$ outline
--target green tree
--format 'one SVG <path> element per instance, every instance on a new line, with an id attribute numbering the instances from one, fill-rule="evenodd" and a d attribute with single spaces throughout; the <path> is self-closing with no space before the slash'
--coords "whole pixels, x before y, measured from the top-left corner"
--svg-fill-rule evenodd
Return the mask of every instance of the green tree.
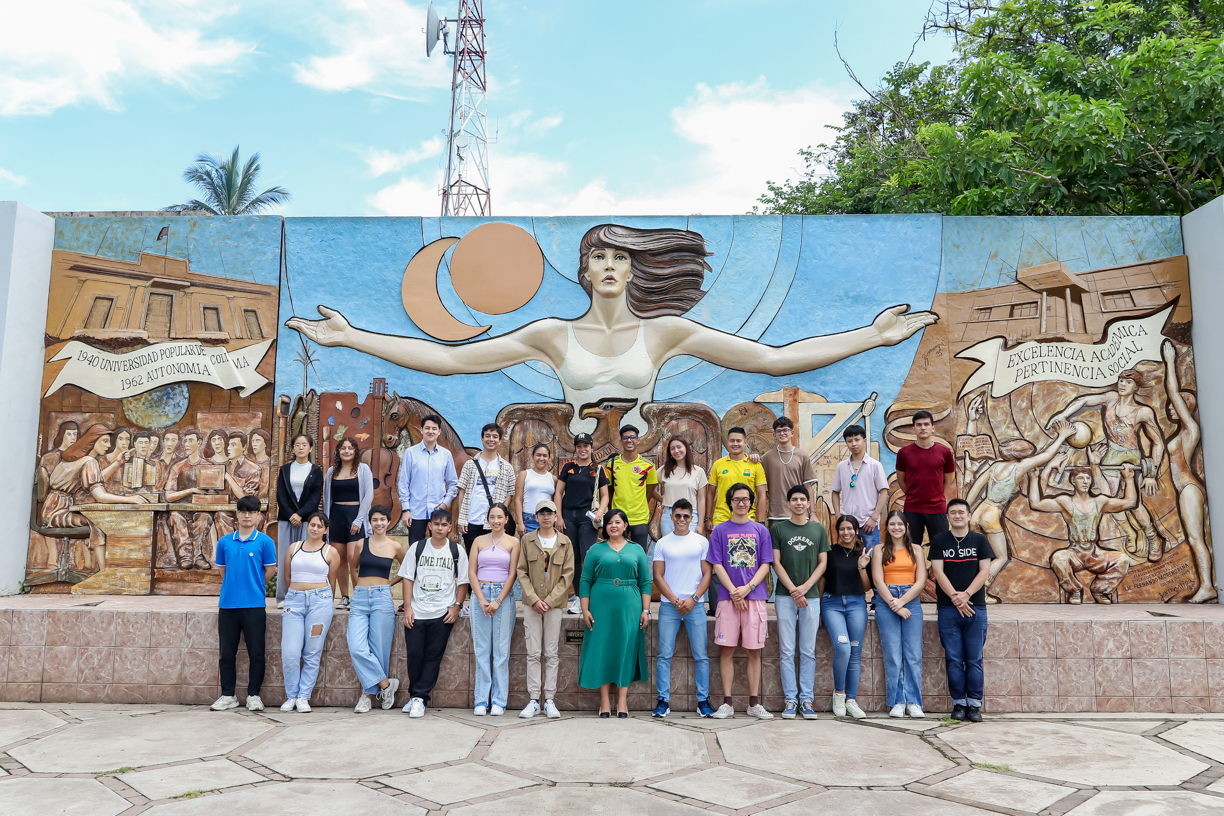
<path id="1" fill-rule="evenodd" d="M 164 208 L 169 211 L 200 210 L 216 215 L 254 215 L 289 200 L 290 193 L 278 185 L 257 194 L 253 191 L 260 171 L 259 153 L 252 154 L 244 166 L 240 164 L 239 148 L 237 146 L 228 160 L 222 161 L 204 154 L 199 155 L 194 164 L 184 171 L 183 177 L 200 191 L 202 199 L 193 199 L 185 203 Z"/>
<path id="2" fill-rule="evenodd" d="M 928 18 L 927 29 L 956 37 L 956 57 L 947 66 L 899 65 L 847 114 L 833 144 L 801 152 L 807 164 L 803 179 L 768 186 L 760 201 L 766 212 L 938 212 L 969 215 L 1040 214 L 1183 214 L 1224 192 L 1224 1 L 1204 0 L 947 0 L 943 11 Z"/>

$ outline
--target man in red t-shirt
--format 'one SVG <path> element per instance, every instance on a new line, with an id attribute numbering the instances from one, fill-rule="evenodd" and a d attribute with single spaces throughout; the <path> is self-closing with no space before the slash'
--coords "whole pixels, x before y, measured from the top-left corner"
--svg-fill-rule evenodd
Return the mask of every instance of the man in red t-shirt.
<path id="1" fill-rule="evenodd" d="M 915 442 L 902 448 L 897 454 L 896 467 L 898 483 L 905 496 L 904 511 L 912 541 L 922 545 L 924 531 L 929 541 L 933 541 L 935 536 L 948 530 L 947 511 L 947 496 L 952 494 L 955 482 L 955 462 L 952 451 L 947 446 L 936 444 L 933 435 L 933 417 L 929 411 L 919 411 L 914 415 L 912 423 L 917 437 Z"/>

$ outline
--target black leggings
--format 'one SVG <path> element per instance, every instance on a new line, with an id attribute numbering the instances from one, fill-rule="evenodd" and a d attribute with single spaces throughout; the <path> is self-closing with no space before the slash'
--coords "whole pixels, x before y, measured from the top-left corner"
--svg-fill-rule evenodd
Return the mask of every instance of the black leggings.
<path id="1" fill-rule="evenodd" d="M 586 555 L 590 548 L 598 539 L 598 532 L 591 521 L 586 515 L 586 509 L 562 510 L 562 519 L 565 527 L 564 532 L 572 543 L 575 559 L 575 568 L 573 580 L 573 591 L 577 596 L 580 583 L 583 564 Z"/>

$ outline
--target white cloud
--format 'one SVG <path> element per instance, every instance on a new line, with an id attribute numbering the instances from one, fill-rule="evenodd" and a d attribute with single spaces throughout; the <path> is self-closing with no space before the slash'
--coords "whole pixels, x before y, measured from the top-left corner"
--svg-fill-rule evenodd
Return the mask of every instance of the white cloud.
<path id="1" fill-rule="evenodd" d="M 398 153 L 391 151 L 372 149 L 366 153 L 365 159 L 373 176 L 377 177 L 392 172 L 396 172 L 408 166 L 433 157 L 441 155 L 445 149 L 446 143 L 442 137 L 437 136 L 428 140 L 422 141 L 418 149 L 411 149 Z"/>
<path id="2" fill-rule="evenodd" d="M 18 175 L 0 166 L 0 182 L 6 182 L 10 185 L 16 187 L 23 186 L 27 180 L 25 177 Z"/>
<path id="3" fill-rule="evenodd" d="M 41 2 L 6 2 L 0 32 L 0 115 L 45 114 L 63 106 L 87 100 L 116 110 L 115 87 L 121 80 L 151 79 L 190 87 L 204 73 L 232 70 L 236 62 L 253 51 L 255 46 L 208 32 L 220 15 L 215 4 L 185 0 L 154 2 L 147 0 L 45 0 Z"/>
<path id="4" fill-rule="evenodd" d="M 684 214 L 731 214 L 748 212 L 765 189 L 766 180 L 781 181 L 799 174 L 798 149 L 830 138 L 825 126 L 841 124 L 846 98 L 816 86 L 788 91 L 772 90 L 763 78 L 751 84 L 735 83 L 713 87 L 698 85 L 695 96 L 671 111 L 672 128 L 692 148 L 674 163 L 675 173 L 670 177 L 635 180 L 634 188 L 610 181 L 607 172 L 594 173 L 530 152 L 516 152 L 503 145 L 490 145 L 490 170 L 494 213 L 503 215 Z M 439 209 L 441 176 L 438 172 L 427 182 L 407 177 L 375 194 L 368 201 L 377 211 L 390 215 L 431 214 Z M 527 132 L 534 126 L 528 110 L 507 117 Z M 617 172 L 617 182 L 625 175 Z"/>
<path id="5" fill-rule="evenodd" d="M 304 64 L 294 64 L 295 78 L 298 82 L 323 90 L 334 91 L 363 90 L 382 95 L 400 97 L 410 88 L 449 87 L 451 61 L 440 54 L 440 45 L 431 60 L 426 57 L 424 28 L 426 8 L 397 0 L 336 0 L 331 11 L 317 13 L 311 27 L 323 31 L 332 51 L 329 55 L 309 57 Z"/>

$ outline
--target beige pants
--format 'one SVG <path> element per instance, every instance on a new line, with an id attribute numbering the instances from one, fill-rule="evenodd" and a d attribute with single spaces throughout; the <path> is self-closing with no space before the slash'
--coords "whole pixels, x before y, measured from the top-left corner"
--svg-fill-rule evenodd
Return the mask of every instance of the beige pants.
<path id="1" fill-rule="evenodd" d="M 527 654 L 527 681 L 530 700 L 552 700 L 556 691 L 559 660 L 559 641 L 564 609 L 551 609 L 542 615 L 524 603 L 524 623 Z M 544 658 L 543 683 L 544 693 L 541 698 L 541 651 Z"/>

